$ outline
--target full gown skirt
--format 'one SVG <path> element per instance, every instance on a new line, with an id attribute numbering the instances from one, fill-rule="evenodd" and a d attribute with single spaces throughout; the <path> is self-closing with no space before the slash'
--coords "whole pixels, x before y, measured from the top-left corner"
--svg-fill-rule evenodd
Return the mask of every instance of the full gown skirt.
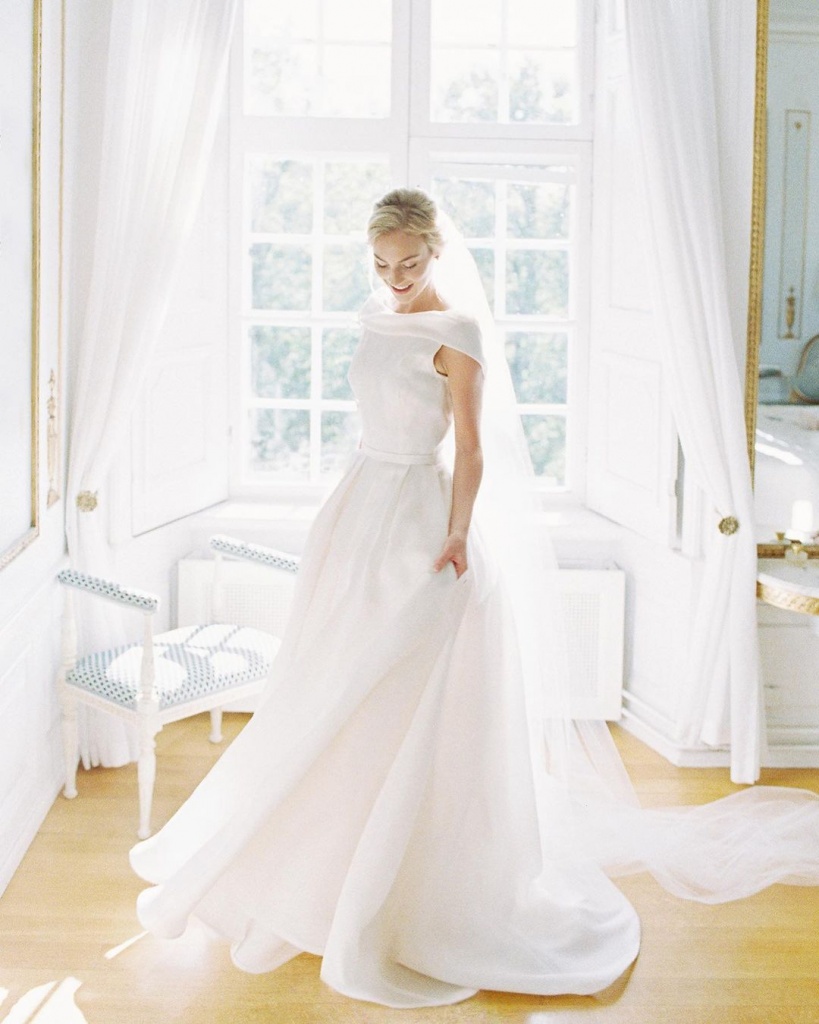
<path id="1" fill-rule="evenodd" d="M 314 523 L 303 555 L 290 620 L 263 704 L 203 782 L 162 830 L 132 850 L 132 866 L 154 886 L 141 893 L 137 909 L 144 926 L 161 937 L 180 936 L 192 914 L 229 940 L 235 964 L 246 971 L 268 972 L 303 950 L 322 956 L 322 979 L 347 996 L 396 1007 L 449 1004 L 484 988 L 534 994 L 593 993 L 610 985 L 638 955 L 640 925 L 632 907 L 595 862 L 546 856 L 538 821 L 527 718 L 514 623 L 501 574 L 482 544 L 478 525 L 470 533 L 469 570 L 458 580 L 452 566 L 431 571 L 448 531 L 452 480 L 440 452 L 452 418 L 447 384 L 432 362 L 441 344 L 483 361 L 477 323 L 453 311 L 399 315 L 373 300 L 362 313 L 362 337 L 349 373 L 363 421 L 362 446 Z"/>

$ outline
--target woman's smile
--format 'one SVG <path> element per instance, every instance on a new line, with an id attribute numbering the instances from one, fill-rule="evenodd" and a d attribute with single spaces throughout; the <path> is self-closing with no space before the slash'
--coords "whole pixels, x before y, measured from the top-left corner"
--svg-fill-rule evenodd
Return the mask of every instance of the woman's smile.
<path id="1" fill-rule="evenodd" d="M 392 291 L 398 311 L 409 312 L 426 305 L 436 306 L 437 295 L 433 281 L 436 256 L 424 241 L 399 229 L 380 235 L 376 241 L 373 254 L 375 272 Z"/>

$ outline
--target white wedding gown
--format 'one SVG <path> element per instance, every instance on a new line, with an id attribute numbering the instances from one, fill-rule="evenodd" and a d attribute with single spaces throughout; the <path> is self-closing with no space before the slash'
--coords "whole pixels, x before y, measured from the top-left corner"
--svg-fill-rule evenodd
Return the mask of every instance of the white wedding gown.
<path id="1" fill-rule="evenodd" d="M 535 994 L 592 993 L 611 984 L 639 952 L 639 922 L 631 906 L 598 866 L 590 862 L 554 863 L 542 856 L 522 688 L 509 612 L 500 581 L 476 534 L 470 540 L 470 569 L 458 580 L 451 565 L 437 575 L 431 568 L 447 534 L 451 479 L 438 454 L 452 417 L 446 381 L 433 367 L 433 356 L 443 343 L 482 361 L 477 323 L 454 312 L 393 313 L 375 297 L 362 312 L 363 335 L 349 372 L 363 421 L 362 447 L 315 521 L 301 564 L 293 609 L 266 700 L 198 789 L 162 830 L 132 850 L 133 869 L 155 885 L 141 894 L 137 908 L 144 927 L 164 937 L 180 935 L 193 914 L 230 940 L 235 964 L 253 973 L 271 970 L 302 950 L 323 956 L 321 978 L 343 994 L 397 1008 L 454 1003 L 482 988 Z"/>

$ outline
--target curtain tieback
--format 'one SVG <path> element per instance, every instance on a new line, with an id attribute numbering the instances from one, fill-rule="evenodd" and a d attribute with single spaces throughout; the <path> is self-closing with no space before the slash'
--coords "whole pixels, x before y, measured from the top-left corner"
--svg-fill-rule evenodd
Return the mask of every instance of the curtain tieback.
<path id="1" fill-rule="evenodd" d="M 77 494 L 76 501 L 76 505 L 79 510 L 83 512 L 92 512 L 98 507 L 98 501 L 97 492 L 86 491 L 82 491 Z"/>
<path id="2" fill-rule="evenodd" d="M 718 525 L 719 532 L 727 536 L 734 534 L 739 530 L 739 522 L 737 518 L 731 515 L 722 518 Z"/>

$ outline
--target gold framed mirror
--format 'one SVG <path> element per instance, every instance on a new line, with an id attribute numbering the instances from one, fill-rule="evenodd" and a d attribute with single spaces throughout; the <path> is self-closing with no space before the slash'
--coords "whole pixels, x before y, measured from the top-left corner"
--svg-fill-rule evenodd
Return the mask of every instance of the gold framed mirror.
<path id="1" fill-rule="evenodd" d="M 748 452 L 754 478 L 755 515 L 759 557 L 782 557 L 797 547 L 819 557 L 819 340 L 819 168 L 819 79 L 814 72 L 819 63 L 819 5 L 813 0 L 757 0 L 756 84 L 749 304 L 745 399 Z"/>
<path id="2" fill-rule="evenodd" d="M 40 206 L 41 0 L 30 0 L 26 3 L 6 4 L 0 12 L 0 88 L 7 100 L 0 137 L 0 179 L 4 183 L 0 200 L 0 246 L 5 254 L 0 293 L 4 343 L 0 348 L 0 449 L 4 453 L 0 470 L 0 569 L 4 568 L 39 536 L 39 374 Z"/>

